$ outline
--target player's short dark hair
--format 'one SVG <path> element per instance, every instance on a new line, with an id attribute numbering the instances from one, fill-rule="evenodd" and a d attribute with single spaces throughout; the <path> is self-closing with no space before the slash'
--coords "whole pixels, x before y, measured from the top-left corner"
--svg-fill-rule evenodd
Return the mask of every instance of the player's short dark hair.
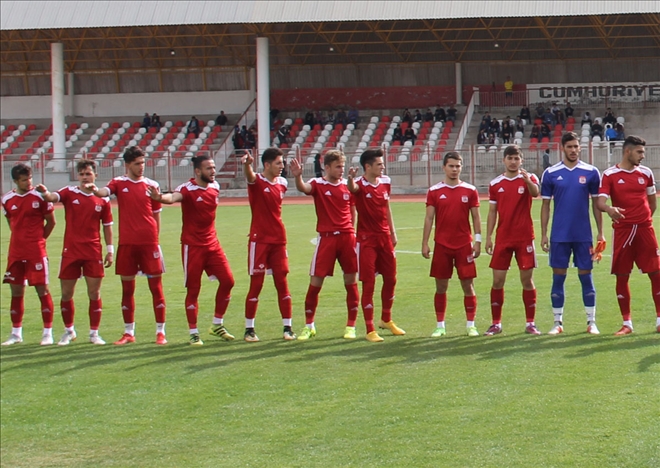
<path id="1" fill-rule="evenodd" d="M 565 132 L 561 139 L 561 145 L 563 146 L 567 143 L 571 141 L 575 140 L 579 141 L 578 135 L 574 132 Z"/>
<path id="2" fill-rule="evenodd" d="M 505 149 L 503 153 L 503 158 L 505 158 L 510 155 L 519 155 L 522 157 L 523 154 L 521 148 L 517 145 L 510 145 L 505 148 Z"/>
<path id="3" fill-rule="evenodd" d="M 449 159 L 453 159 L 462 162 L 462 157 L 458 152 L 454 151 L 451 151 L 446 153 L 443 159 L 443 166 L 447 166 L 446 165 Z"/>
<path id="4" fill-rule="evenodd" d="M 283 155 L 283 151 L 280 149 L 275 147 L 271 147 L 266 149 L 263 153 L 261 157 L 262 164 L 265 166 L 266 162 L 271 163 L 275 161 L 278 157 Z"/>
<path id="5" fill-rule="evenodd" d="M 201 169 L 201 166 L 203 162 L 209 160 L 213 160 L 212 156 L 209 154 L 203 153 L 205 154 L 199 154 L 195 156 L 192 157 L 191 160 L 194 169 Z"/>
<path id="6" fill-rule="evenodd" d="M 635 146 L 644 146 L 646 145 L 646 141 L 642 138 L 634 135 L 629 135 L 624 141 L 623 147 L 624 149 L 628 147 Z"/>
<path id="7" fill-rule="evenodd" d="M 371 149 L 363 152 L 360 158 L 360 163 L 363 169 L 366 169 L 366 165 L 373 165 L 376 158 L 383 157 L 383 151 L 380 149 Z"/>
<path id="8" fill-rule="evenodd" d="M 132 146 L 125 149 L 123 156 L 124 162 L 128 164 L 136 160 L 137 158 L 146 156 L 144 152 L 140 147 L 136 146 Z"/>
<path id="9" fill-rule="evenodd" d="M 330 150 L 325 154 L 324 159 L 324 165 L 325 167 L 329 167 L 332 163 L 336 161 L 345 162 L 345 156 L 343 152 L 339 150 Z"/>
<path id="10" fill-rule="evenodd" d="M 32 177 L 32 171 L 31 167 L 23 163 L 19 163 L 12 167 L 11 172 L 12 180 L 16 181 L 22 176 Z"/>
<path id="11" fill-rule="evenodd" d="M 82 159 L 77 162 L 76 166 L 76 170 L 78 173 L 84 170 L 89 167 L 90 167 L 95 174 L 97 172 L 96 167 L 96 163 L 94 160 L 88 159 Z"/>

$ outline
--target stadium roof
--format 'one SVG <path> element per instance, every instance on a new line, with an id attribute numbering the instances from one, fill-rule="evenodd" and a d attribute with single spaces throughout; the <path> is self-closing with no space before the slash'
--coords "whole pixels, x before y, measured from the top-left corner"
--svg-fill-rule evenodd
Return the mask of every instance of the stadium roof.
<path id="1" fill-rule="evenodd" d="M 0 61 L 3 75 L 47 74 L 50 69 L 50 42 L 63 42 L 66 72 L 139 72 L 147 70 L 178 70 L 226 67 L 253 67 L 255 63 L 255 37 L 269 37 L 271 66 L 363 64 L 397 64 L 459 62 L 565 60 L 636 58 L 660 58 L 660 1 L 496 1 L 307 1 L 96 1 L 4 1 L 0 2 Z"/>

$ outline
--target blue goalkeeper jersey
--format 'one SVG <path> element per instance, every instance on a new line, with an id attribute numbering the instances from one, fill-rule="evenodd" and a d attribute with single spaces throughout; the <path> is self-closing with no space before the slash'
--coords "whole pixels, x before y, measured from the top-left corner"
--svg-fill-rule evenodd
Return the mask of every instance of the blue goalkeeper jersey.
<path id="1" fill-rule="evenodd" d="M 542 175 L 541 188 L 541 195 L 543 199 L 554 199 L 554 206 L 550 238 L 550 242 L 592 242 L 592 234 L 590 218 L 590 198 L 598 196 L 600 181 L 600 174 L 597 168 L 581 161 L 573 168 L 568 168 L 562 161 L 546 169 Z"/>

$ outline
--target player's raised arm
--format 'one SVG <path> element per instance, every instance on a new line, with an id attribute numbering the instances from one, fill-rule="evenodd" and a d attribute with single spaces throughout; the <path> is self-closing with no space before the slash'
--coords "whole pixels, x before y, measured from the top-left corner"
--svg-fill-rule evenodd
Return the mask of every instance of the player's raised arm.
<path id="1" fill-rule="evenodd" d="M 42 184 L 38 184 L 35 188 L 41 195 L 44 200 L 51 203 L 59 202 L 59 198 L 56 194 L 49 192 L 46 186 Z"/>
<path id="2" fill-rule="evenodd" d="M 494 231 L 498 215 L 497 210 L 497 203 L 489 203 L 489 210 L 487 220 L 487 226 L 486 241 L 485 250 L 488 255 L 492 255 L 493 249 L 492 235 Z"/>
<path id="3" fill-rule="evenodd" d="M 162 194 L 158 187 L 148 186 L 147 189 L 149 193 L 150 198 L 161 203 L 170 205 L 178 202 L 182 201 L 183 197 L 180 192 L 176 192 L 169 194 Z"/>
<path id="4" fill-rule="evenodd" d="M 539 185 L 535 182 L 527 171 L 521 167 L 520 169 L 520 173 L 523 177 L 531 196 L 536 198 L 540 193 L 540 189 Z"/>
<path id="5" fill-rule="evenodd" d="M 243 170 L 245 176 L 248 183 L 253 184 L 256 179 L 256 175 L 253 169 L 252 165 L 254 162 L 254 158 L 249 150 L 242 158 Z"/>
<path id="6" fill-rule="evenodd" d="M 359 187 L 356 183 L 355 185 L 354 177 L 357 175 L 358 169 L 357 167 L 351 166 L 348 171 L 347 182 L 347 186 L 348 190 L 352 193 L 355 193 L 359 191 Z"/>
<path id="7" fill-rule="evenodd" d="M 472 218 L 474 235 L 473 250 L 473 255 L 475 259 L 479 257 L 481 252 L 481 244 L 482 240 L 481 233 L 481 223 L 479 207 L 471 207 L 470 210 Z"/>
<path id="8" fill-rule="evenodd" d="M 429 259 L 430 255 L 429 240 L 432 229 L 436 211 L 434 206 L 427 206 L 424 221 L 423 234 L 421 250 L 422 256 L 427 259 Z"/>
<path id="9" fill-rule="evenodd" d="M 311 184 L 304 182 L 302 178 L 303 169 L 298 159 L 293 158 L 290 163 L 290 169 L 291 173 L 294 177 L 295 183 L 297 190 L 306 194 L 310 194 L 312 190 Z"/>

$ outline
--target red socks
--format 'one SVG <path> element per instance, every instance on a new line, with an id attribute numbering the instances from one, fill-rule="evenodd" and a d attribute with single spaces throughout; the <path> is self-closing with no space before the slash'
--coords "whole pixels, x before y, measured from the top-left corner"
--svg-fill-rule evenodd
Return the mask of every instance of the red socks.
<path id="1" fill-rule="evenodd" d="M 394 292 L 396 283 L 396 277 L 383 277 L 383 284 L 381 292 L 382 309 L 381 316 L 381 320 L 386 323 L 392 321 L 391 314 L 391 309 L 392 309 L 395 296 Z"/>
<path id="2" fill-rule="evenodd" d="M 256 316 L 259 298 L 259 295 L 262 289 L 264 282 L 265 276 L 261 274 L 250 276 L 250 287 L 245 300 L 245 319 L 254 319 Z"/>
<path id="3" fill-rule="evenodd" d="M 98 330 L 100 324 L 102 313 L 102 301 L 100 297 L 99 299 L 95 300 L 90 300 L 89 305 L 89 312 L 90 330 Z"/>
<path id="4" fill-rule="evenodd" d="M 348 312 L 347 326 L 354 327 L 356 322 L 359 308 L 359 292 L 358 288 L 357 283 L 352 284 L 345 284 L 345 288 L 347 292 L 346 301 Z"/>
<path id="5" fill-rule="evenodd" d="M 185 299 L 185 310 L 189 329 L 193 329 L 197 328 L 198 308 L 198 299 L 200 288 L 192 288 L 188 287 Z"/>
<path id="6" fill-rule="evenodd" d="M 500 324 L 502 315 L 502 308 L 504 301 L 504 289 L 491 289 L 490 296 L 491 304 L 492 324 Z"/>
<path id="7" fill-rule="evenodd" d="M 61 300 L 60 304 L 62 317 L 64 325 L 67 329 L 74 326 L 75 307 L 73 299 L 67 301 Z"/>
<path id="8" fill-rule="evenodd" d="M 52 328 L 52 326 L 54 315 L 54 306 L 50 292 L 45 295 L 40 297 L 41 309 L 43 323 L 45 328 Z"/>
<path id="9" fill-rule="evenodd" d="M 222 319 L 228 307 L 231 297 L 231 291 L 234 285 L 233 279 L 230 281 L 221 281 L 215 296 L 215 308 L 214 317 Z"/>
<path id="10" fill-rule="evenodd" d="M 447 296 L 445 292 L 441 294 L 436 292 L 434 296 L 434 305 L 436 317 L 437 322 L 443 322 L 445 319 L 446 310 L 447 306 Z"/>
<path id="11" fill-rule="evenodd" d="M 22 321 L 24 314 L 24 296 L 12 296 L 11 299 L 10 314 L 13 328 L 20 328 L 22 325 Z"/>
<path id="12" fill-rule="evenodd" d="M 476 316 L 476 312 L 477 300 L 476 296 L 464 296 L 464 305 L 466 316 L 467 321 L 474 321 Z"/>
<path id="13" fill-rule="evenodd" d="M 616 275 L 616 291 L 617 299 L 622 317 L 624 321 L 630 321 L 631 317 L 631 312 L 630 307 L 631 299 L 629 285 L 629 275 Z"/>
<path id="14" fill-rule="evenodd" d="M 374 313 L 373 298 L 375 286 L 375 281 L 362 281 L 362 288 L 361 305 L 366 326 L 367 334 L 375 330 L 373 320 L 374 322 Z"/>
<path id="15" fill-rule="evenodd" d="M 305 316 L 306 324 L 313 324 L 314 320 L 316 309 L 318 305 L 318 298 L 321 288 L 314 286 L 310 284 L 305 298 Z"/>
<path id="16" fill-rule="evenodd" d="M 273 276 L 274 282 L 278 295 L 278 303 L 282 319 L 292 319 L 292 305 L 291 296 L 288 288 L 288 284 L 286 275 L 274 274 Z"/>
<path id="17" fill-rule="evenodd" d="M 164 295 L 162 285 L 162 277 L 158 276 L 158 277 L 148 277 L 148 283 L 152 296 L 152 300 L 156 323 L 165 323 L 166 319 L 166 307 Z"/>
<path id="18" fill-rule="evenodd" d="M 135 279 L 131 280 L 122 280 L 122 298 L 121 302 L 122 308 L 122 313 L 125 325 L 126 324 L 135 322 L 134 314 L 135 310 L 135 302 L 134 298 L 135 286 Z"/>
<path id="19" fill-rule="evenodd" d="M 649 278 L 651 282 L 652 290 L 652 295 L 655 306 L 656 312 L 657 317 L 660 317 L 660 271 L 653 274 L 649 274 Z"/>
<path id="20" fill-rule="evenodd" d="M 531 290 L 522 290 L 522 296 L 525 309 L 526 323 L 534 322 L 535 318 L 536 305 L 537 297 L 537 292 L 535 288 Z"/>

